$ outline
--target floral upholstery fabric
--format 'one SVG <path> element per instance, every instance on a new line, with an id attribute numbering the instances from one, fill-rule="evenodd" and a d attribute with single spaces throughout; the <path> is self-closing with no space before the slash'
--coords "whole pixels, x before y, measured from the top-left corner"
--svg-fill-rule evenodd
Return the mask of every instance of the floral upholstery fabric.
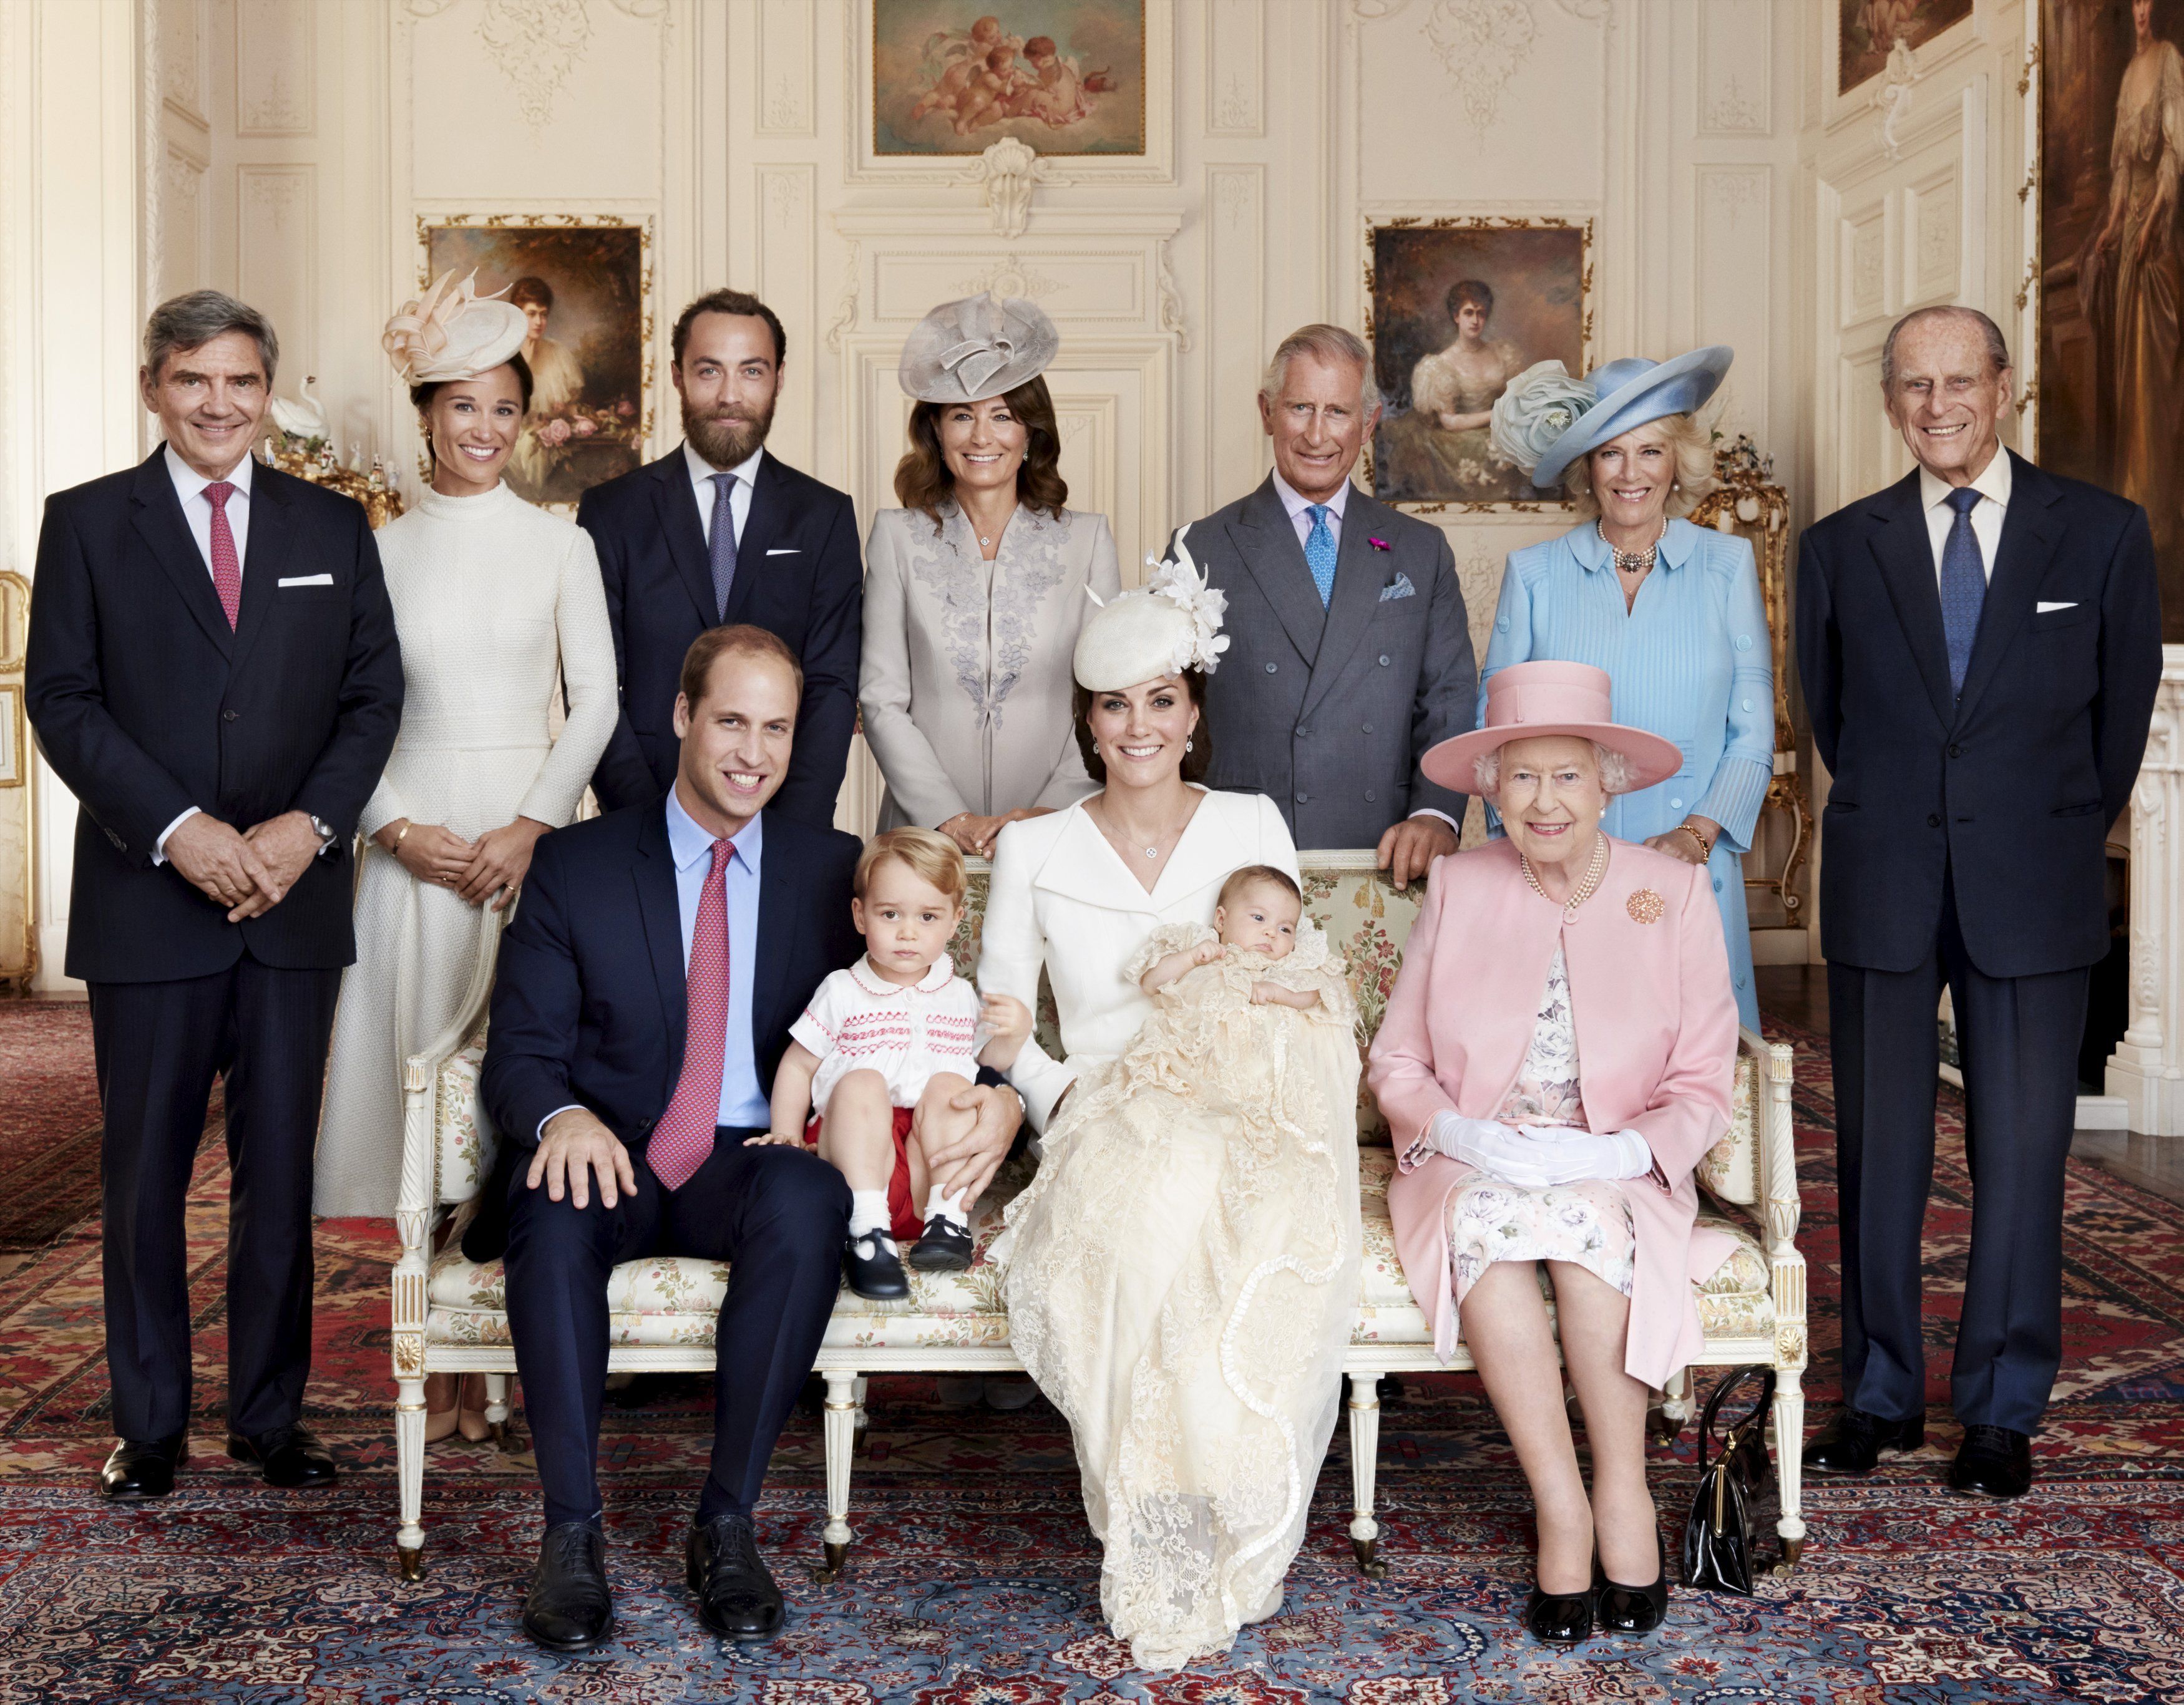
<path id="1" fill-rule="evenodd" d="M 450 1205 L 471 1200 L 482 1186 L 492 1168 L 498 1144 L 480 1101 L 479 1082 L 484 1050 L 482 1025 L 477 1037 L 441 1064 L 435 1088 L 436 1142 L 439 1201 Z"/>

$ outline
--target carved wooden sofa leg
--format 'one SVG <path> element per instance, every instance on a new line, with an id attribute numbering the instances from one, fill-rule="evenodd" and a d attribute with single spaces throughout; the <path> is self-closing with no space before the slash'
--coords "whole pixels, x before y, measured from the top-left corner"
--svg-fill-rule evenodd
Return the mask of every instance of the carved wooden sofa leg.
<path id="1" fill-rule="evenodd" d="M 1350 1529 L 1358 1567 L 1370 1579 L 1379 1580 L 1387 1573 L 1387 1564 L 1376 1557 L 1379 1527 L 1373 1517 L 1380 1409 L 1378 1385 L 1380 1375 L 1377 1370 L 1350 1373 L 1348 1403 L 1353 1484 L 1353 1518 Z"/>
<path id="2" fill-rule="evenodd" d="M 399 1379 L 395 1417 L 398 1453 L 398 1489 L 399 1523 L 396 1540 L 396 1562 L 398 1574 L 405 1580 L 419 1580 L 422 1574 L 421 1496 L 425 1450 L 426 1403 L 421 1371 L 416 1377 Z"/>
<path id="3" fill-rule="evenodd" d="M 855 1535 L 846 1521 L 854 1448 L 864 1380 L 852 1370 L 829 1370 L 824 1375 L 827 1390 L 824 1415 L 827 1521 L 822 1533 L 827 1563 L 812 1572 L 816 1581 L 824 1585 L 838 1580 L 844 1569 L 849 1546 Z"/>
<path id="4" fill-rule="evenodd" d="M 486 1374 L 487 1405 L 484 1413 L 492 1441 L 497 1446 L 505 1448 L 508 1443 L 508 1424 L 511 1412 L 509 1375 L 494 1373 Z"/>
<path id="5" fill-rule="evenodd" d="M 1802 1369 L 1792 1368 L 1778 1370 L 1773 1416 L 1776 1440 L 1777 1475 L 1780 1514 L 1776 1528 L 1782 1544 L 1782 1573 L 1794 1568 L 1802 1557 L 1807 1530 L 1802 1518 L 1802 1448 L 1804 1398 L 1802 1388 Z"/>

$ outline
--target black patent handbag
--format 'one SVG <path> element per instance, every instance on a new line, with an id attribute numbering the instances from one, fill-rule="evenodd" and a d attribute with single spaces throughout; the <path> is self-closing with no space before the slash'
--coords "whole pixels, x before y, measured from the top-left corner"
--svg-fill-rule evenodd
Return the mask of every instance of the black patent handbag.
<path id="1" fill-rule="evenodd" d="M 1757 1573 L 1751 1507 L 1774 1478 L 1763 1433 L 1776 1387 L 1772 1368 L 1754 1364 L 1733 1370 L 1720 1381 L 1703 1407 L 1698 1434 L 1699 1484 L 1685 1526 L 1683 1568 L 1685 1586 L 1752 1596 Z M 1745 1408 L 1739 1395 L 1757 1381 L 1758 1399 Z M 1730 1417 L 1717 1439 L 1716 1429 L 1725 1407 Z M 1715 1444 L 1714 1459 L 1708 1463 L 1708 1444 Z"/>

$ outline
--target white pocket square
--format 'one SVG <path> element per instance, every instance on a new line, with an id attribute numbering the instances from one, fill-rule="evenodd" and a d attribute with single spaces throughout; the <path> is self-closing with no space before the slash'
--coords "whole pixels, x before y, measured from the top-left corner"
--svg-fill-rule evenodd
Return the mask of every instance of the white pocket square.
<path id="1" fill-rule="evenodd" d="M 330 572 L 315 575 L 282 577 L 276 582 L 280 588 L 321 586 L 332 587 L 335 582 Z"/>
<path id="2" fill-rule="evenodd" d="M 1416 589 L 1407 572 L 1400 572 L 1396 579 L 1383 588 L 1379 595 L 1379 602 L 1414 596 Z"/>
<path id="3" fill-rule="evenodd" d="M 768 556 L 801 554 L 798 548 L 769 548 L 766 553 Z"/>
<path id="4" fill-rule="evenodd" d="M 2044 614 L 2071 609 L 2077 607 L 2077 601 L 2040 601 L 2036 603 L 2036 614 Z"/>

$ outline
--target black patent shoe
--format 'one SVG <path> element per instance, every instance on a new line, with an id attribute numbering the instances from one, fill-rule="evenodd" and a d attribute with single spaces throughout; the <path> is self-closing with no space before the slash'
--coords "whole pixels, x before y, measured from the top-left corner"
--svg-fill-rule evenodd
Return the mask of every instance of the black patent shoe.
<path id="1" fill-rule="evenodd" d="M 553 1651 L 568 1652 L 587 1651 L 603 1643 L 614 1631 L 612 1599 L 604 1566 L 604 1535 L 599 1529 L 582 1522 L 566 1522 L 549 1527 L 542 1538 L 538 1558 L 523 1607 L 521 1625 L 535 1642 Z"/>
<path id="2" fill-rule="evenodd" d="M 1925 1416 L 1923 1412 L 1901 1420 L 1889 1420 L 1847 1406 L 1807 1445 L 1802 1457 L 1804 1467 L 1825 1472 L 1862 1475 L 1872 1472 L 1883 1449 L 1909 1452 L 1922 1448 L 1925 1436 Z"/>
<path id="3" fill-rule="evenodd" d="M 885 1229 L 851 1236 L 845 1246 L 844 1263 L 850 1288 L 857 1295 L 869 1300 L 889 1301 L 902 1300 L 909 1295 L 909 1282 L 894 1236 Z"/>
<path id="4" fill-rule="evenodd" d="M 1577 1594 L 1546 1594 L 1535 1580 L 1525 1612 L 1525 1624 L 1534 1637 L 1547 1643 L 1575 1645 L 1589 1637 L 1593 1631 L 1593 1594 L 1589 1591 Z"/>
<path id="5" fill-rule="evenodd" d="M 938 1213 L 926 1222 L 908 1257 L 910 1266 L 926 1272 L 949 1272 L 967 1270 L 973 1262 L 974 1246 L 967 1225 Z"/>
<path id="6" fill-rule="evenodd" d="M 778 1631 L 783 1619 L 783 1601 L 777 1585 L 757 1551 L 753 1524 L 748 1516 L 727 1514 L 692 1528 L 686 1546 L 686 1582 L 697 1597 L 699 1619 L 707 1630 L 724 1638 L 741 1642 L 765 1641 Z"/>
<path id="7" fill-rule="evenodd" d="M 1670 1591 L 1666 1575 L 1665 1548 L 1657 1529 L 1657 1550 L 1662 1562 L 1654 1583 L 1645 1586 L 1627 1586 L 1601 1575 L 1596 1587 L 1596 1613 L 1601 1628 L 1607 1631 L 1643 1634 L 1658 1629 L 1663 1619 Z"/>
<path id="8" fill-rule="evenodd" d="M 1957 1491 L 1978 1493 L 2011 1499 L 2024 1495 L 2031 1485 L 2032 1471 L 2029 1435 L 2007 1428 L 1983 1424 L 1969 1424 L 1950 1472 L 1950 1485 Z"/>
<path id="9" fill-rule="evenodd" d="M 271 1429 L 252 1438 L 231 1431 L 226 1439 L 226 1452 L 232 1460 L 259 1464 L 264 1483 L 280 1489 L 317 1489 L 334 1485 L 337 1474 L 335 1462 L 323 1444 L 305 1427 L 299 1424 Z"/>
<path id="10" fill-rule="evenodd" d="M 173 1490 L 176 1469 L 186 1457 L 185 1434 L 180 1433 L 153 1441 L 119 1440 L 99 1474 L 99 1486 L 102 1496 L 109 1501 L 121 1502 L 145 1502 L 165 1496 Z"/>

